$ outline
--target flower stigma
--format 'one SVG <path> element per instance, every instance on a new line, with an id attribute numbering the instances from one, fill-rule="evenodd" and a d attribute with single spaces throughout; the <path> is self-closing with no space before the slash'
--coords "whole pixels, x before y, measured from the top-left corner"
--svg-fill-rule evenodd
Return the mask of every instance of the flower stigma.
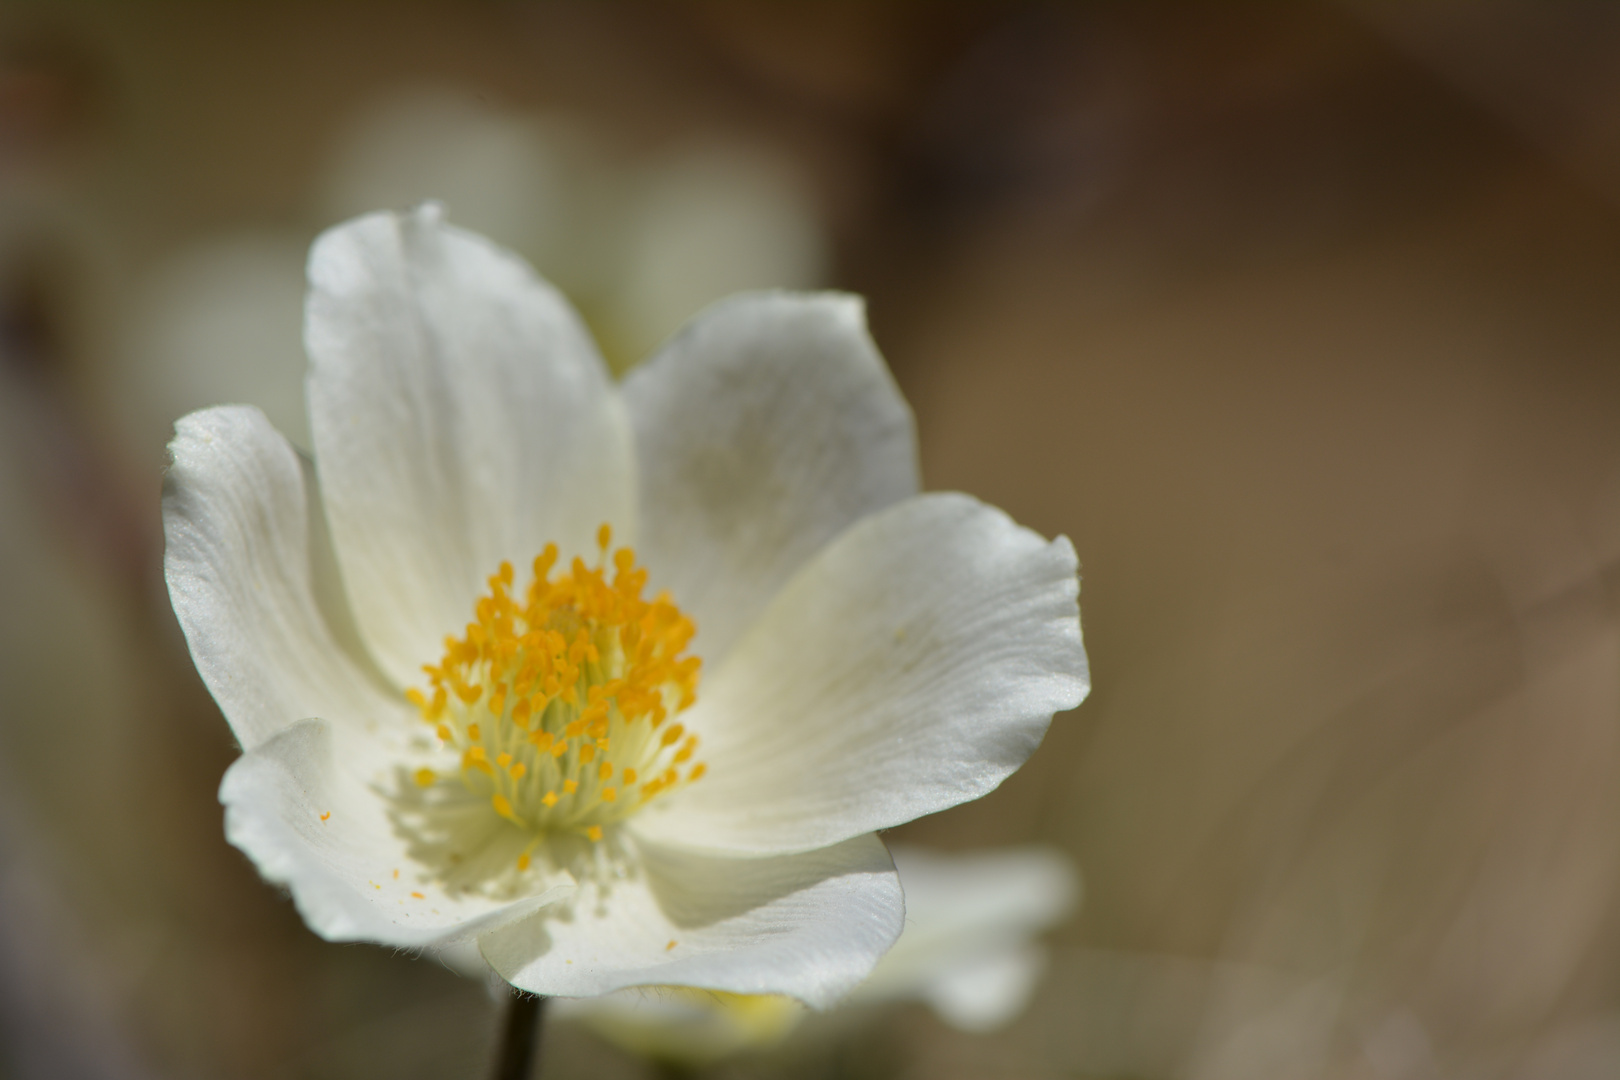
<path id="1" fill-rule="evenodd" d="M 419 767 L 412 778 L 422 789 L 457 781 L 501 818 L 532 835 L 515 868 L 527 871 L 533 848 L 549 838 L 569 836 L 597 843 L 608 829 L 660 795 L 702 777 L 706 765 L 692 760 L 699 740 L 674 717 L 695 703 L 701 660 L 685 654 L 696 628 L 666 593 L 643 600 L 648 575 L 628 546 L 610 552 L 612 531 L 605 523 L 598 531 L 599 560 L 594 567 L 577 558 L 559 572 L 557 545 L 549 543 L 534 561 L 532 578 L 521 600 L 513 593 L 514 569 L 503 560 L 461 636 L 448 635 L 440 662 L 423 666 L 428 685 L 405 692 L 440 742 L 460 757 L 454 772 Z"/>

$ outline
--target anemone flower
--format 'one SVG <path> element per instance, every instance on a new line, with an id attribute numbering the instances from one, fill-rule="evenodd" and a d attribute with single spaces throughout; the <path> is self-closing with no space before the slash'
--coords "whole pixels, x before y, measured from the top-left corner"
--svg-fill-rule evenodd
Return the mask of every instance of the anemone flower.
<path id="1" fill-rule="evenodd" d="M 432 205 L 357 219 L 325 233 L 311 249 L 305 331 L 313 463 L 306 463 L 254 408 L 214 407 L 179 421 L 164 498 L 169 591 L 197 667 L 244 749 L 221 783 L 227 837 L 291 895 L 307 924 L 322 937 L 433 950 L 473 939 L 491 967 L 513 985 L 542 995 L 587 996 L 647 983 L 786 995 L 824 1007 L 861 981 L 902 930 L 902 887 L 876 831 L 987 793 L 1036 748 L 1055 711 L 1076 706 L 1088 690 L 1074 552 L 962 494 L 918 494 L 912 420 L 865 329 L 860 301 L 841 295 L 744 294 L 708 309 L 616 387 L 573 309 L 518 258 L 446 223 Z"/>

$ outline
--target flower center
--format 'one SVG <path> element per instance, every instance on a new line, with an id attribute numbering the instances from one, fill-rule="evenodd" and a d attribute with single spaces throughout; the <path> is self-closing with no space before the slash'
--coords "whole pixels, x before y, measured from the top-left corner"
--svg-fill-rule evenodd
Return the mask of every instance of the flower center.
<path id="1" fill-rule="evenodd" d="M 624 819 L 650 799 L 703 776 L 703 763 L 690 764 L 698 739 L 672 717 L 694 703 L 701 660 L 684 654 L 696 628 L 666 594 L 643 600 L 647 574 L 626 546 L 610 554 L 611 530 L 606 524 L 597 531 L 601 557 L 593 568 L 578 558 L 554 577 L 558 551 L 552 543 L 534 560 L 532 579 L 521 602 L 512 592 L 514 568 L 504 561 L 475 605 L 475 618 L 460 637 L 448 636 L 440 663 L 426 666 L 428 688 L 406 691 L 443 744 L 460 752 L 459 780 L 504 819 L 536 835 L 517 863 L 526 870 L 531 849 L 548 835 L 563 833 L 601 840 L 604 826 Z M 423 767 L 414 776 L 424 788 L 449 779 Z"/>

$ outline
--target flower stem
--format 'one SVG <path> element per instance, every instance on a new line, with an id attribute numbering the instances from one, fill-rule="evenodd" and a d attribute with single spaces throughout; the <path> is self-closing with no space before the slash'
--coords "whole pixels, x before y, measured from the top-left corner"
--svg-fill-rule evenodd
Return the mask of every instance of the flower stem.
<path id="1" fill-rule="evenodd" d="M 530 1080 L 539 1062 L 538 1050 L 545 998 L 515 990 L 508 1003 L 493 1080 Z"/>

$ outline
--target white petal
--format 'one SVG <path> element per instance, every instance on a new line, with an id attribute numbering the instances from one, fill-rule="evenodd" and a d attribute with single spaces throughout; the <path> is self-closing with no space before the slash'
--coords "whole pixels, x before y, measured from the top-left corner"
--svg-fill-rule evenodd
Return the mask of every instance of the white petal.
<path id="1" fill-rule="evenodd" d="M 951 1024 L 973 1031 L 1001 1025 L 1023 1008 L 1042 968 L 1044 954 L 1030 943 L 1035 935 L 1057 924 L 1076 906 L 1080 878 L 1068 858 L 1054 850 L 1038 848 L 1009 849 L 963 854 L 946 854 L 898 845 L 891 849 L 906 894 L 907 918 L 904 934 L 852 997 L 851 1003 L 914 998 L 929 1000 Z"/>
<path id="2" fill-rule="evenodd" d="M 316 603 L 308 496 L 296 452 L 256 408 L 236 406 L 204 410 L 180 419 L 176 427 L 163 502 L 166 539 L 165 570 L 171 599 L 199 671 L 243 747 L 251 749 L 294 722 L 318 714 L 353 723 L 403 723 L 409 707 L 345 651 Z"/>
<path id="3" fill-rule="evenodd" d="M 758 859 L 713 858 L 641 844 L 641 874 L 605 887 L 582 883 L 570 920 L 541 914 L 479 938 L 486 960 L 513 985 L 547 996 L 590 996 L 638 985 L 691 986 L 749 994 L 782 993 L 824 1009 L 862 980 L 901 931 L 904 901 L 888 855 L 875 836 L 863 836 L 819 851 Z"/>
<path id="4" fill-rule="evenodd" d="M 794 572 L 848 524 L 917 492 L 913 420 L 868 334 L 860 299 L 836 294 L 757 293 L 733 297 L 699 315 L 656 356 L 628 376 L 623 389 L 635 431 L 641 482 L 642 555 L 656 588 L 667 588 L 699 627 L 694 649 L 711 665 L 718 661 Z"/>
<path id="5" fill-rule="evenodd" d="M 644 836 L 697 849 L 757 853 L 805 850 L 899 823 L 984 795 L 1024 762 L 1040 742 L 1055 711 L 1075 707 L 1090 688 L 1078 617 L 1076 558 L 1066 537 L 1049 543 L 994 508 L 957 494 L 928 494 L 910 500 L 853 526 L 793 579 L 710 679 L 683 721 L 702 740 L 697 755 L 709 765 L 706 777 L 650 805 L 632 824 Z"/>
<path id="6" fill-rule="evenodd" d="M 249 855 L 266 880 L 287 886 L 308 927 L 329 941 L 359 940 L 410 947 L 444 944 L 463 939 L 524 916 L 573 893 L 572 886 L 559 886 L 511 901 L 463 893 L 450 894 L 434 882 L 435 873 L 412 857 L 409 841 L 390 822 L 388 802 L 379 790 L 395 780 L 388 772 L 394 760 L 383 743 L 354 728 L 307 719 L 241 757 L 228 769 L 220 789 L 229 841 Z"/>
<path id="7" fill-rule="evenodd" d="M 1001 941 L 1010 936 L 1028 937 L 1059 924 L 1077 905 L 1080 894 L 1080 877 L 1068 857 L 1053 849 L 1038 847 L 1012 848 L 949 854 L 903 845 L 891 845 L 891 852 L 907 895 L 907 926 L 905 935 L 883 964 L 885 971 L 912 954 L 935 957 L 946 944 L 963 950 L 980 941 Z"/>
<path id="8" fill-rule="evenodd" d="M 504 558 L 522 571 L 550 540 L 567 555 L 593 552 L 596 527 L 610 521 L 625 538 L 633 536 L 633 465 L 627 424 L 600 358 L 573 309 L 519 259 L 476 235 L 447 227 L 433 205 L 402 214 L 377 214 L 334 228 L 317 240 L 310 257 L 305 339 L 312 363 L 308 387 L 317 461 L 337 552 L 362 634 L 386 671 L 405 686 L 420 681 L 419 664 L 438 659 L 443 637 L 469 621 L 474 600 Z"/>
<path id="9" fill-rule="evenodd" d="M 1046 951 L 1035 944 L 1019 948 L 988 952 L 947 972 L 923 989 L 921 997 L 950 1025 L 964 1031 L 987 1032 L 1009 1024 L 1027 1005 L 1046 966 Z"/>

